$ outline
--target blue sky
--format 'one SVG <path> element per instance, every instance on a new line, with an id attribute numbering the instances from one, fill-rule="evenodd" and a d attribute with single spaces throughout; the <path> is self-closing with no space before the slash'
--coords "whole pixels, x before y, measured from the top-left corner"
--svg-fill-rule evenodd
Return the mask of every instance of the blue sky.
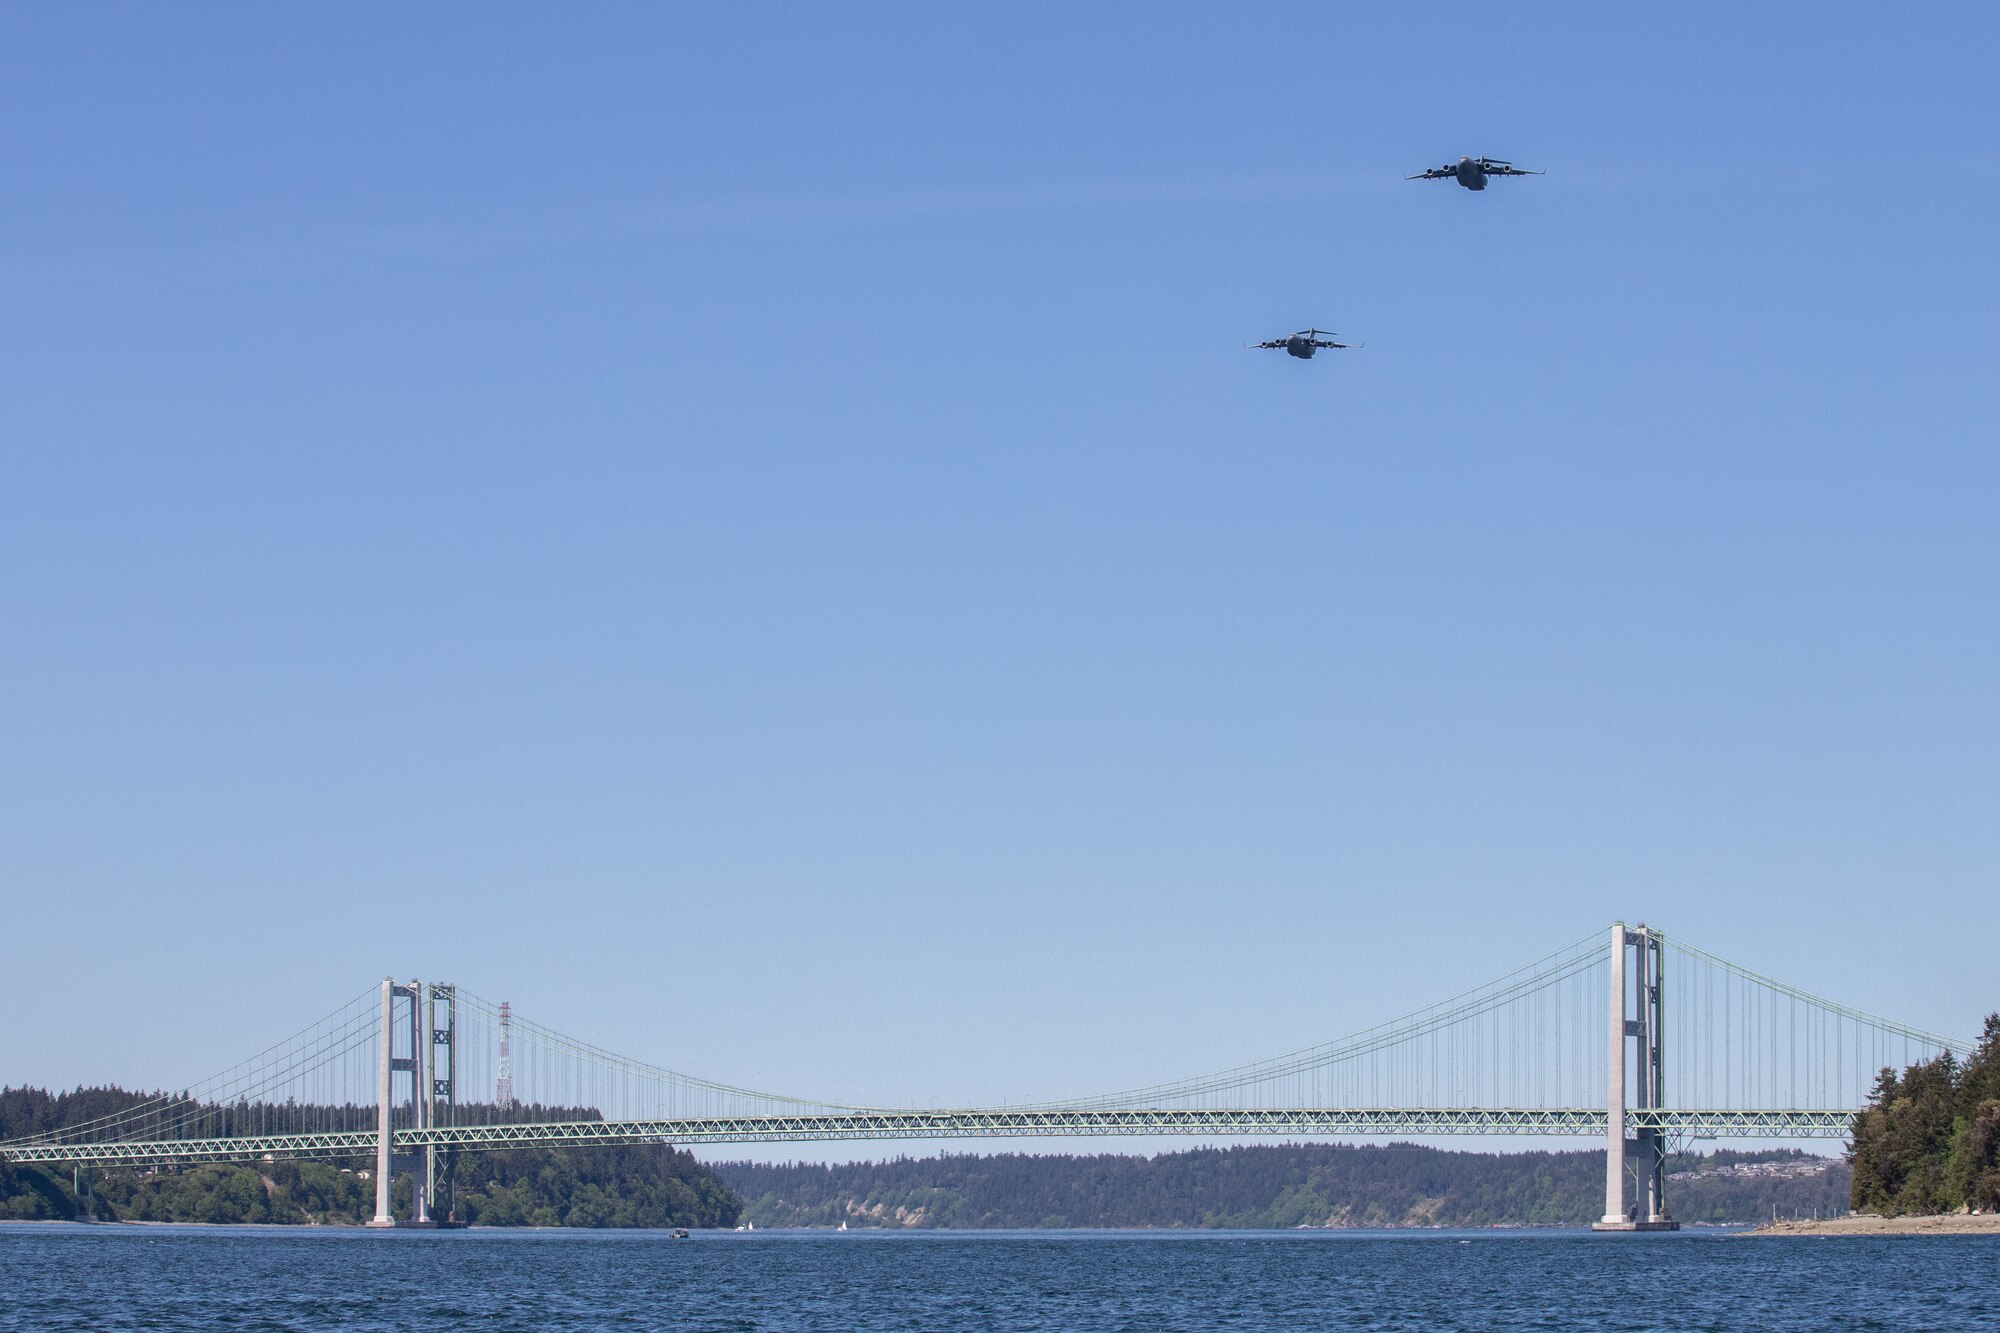
<path id="1" fill-rule="evenodd" d="M 3 1082 L 182 1082 L 241 1057 L 388 972 L 454 980 L 614 1048 L 716 1078 L 850 1100 L 967 1102 L 1083 1094 L 1290 1049 L 1435 1000 L 1620 918 L 1650 921 L 1766 972 L 1910 1022 L 1966 1033 L 1995 1005 L 1990 930 L 2000 852 L 2000 543 L 1991 399 L 1996 281 L 1992 7 L 1615 7 L 1098 7 L 772 6 L 150 7 L 35 4 L 0 12 L 0 887 L 9 926 Z M 1479 194 L 1401 177 L 1465 152 L 1549 169 Z M 1368 344 L 1304 364 L 1241 346 L 1312 322 Z"/>

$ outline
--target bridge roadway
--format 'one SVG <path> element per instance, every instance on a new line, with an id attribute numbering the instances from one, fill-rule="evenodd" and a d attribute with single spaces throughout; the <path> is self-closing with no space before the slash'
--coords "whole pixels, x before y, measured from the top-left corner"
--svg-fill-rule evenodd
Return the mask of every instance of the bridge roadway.
<path id="1" fill-rule="evenodd" d="M 1601 1138 L 1608 1132 L 1603 1108 L 1181 1109 L 1031 1109 L 890 1110 L 819 1114 L 442 1126 L 392 1131 L 393 1151 L 404 1154 L 429 1145 L 475 1151 L 530 1147 L 603 1146 L 664 1142 L 680 1145 L 818 1141 L 1127 1136 L 1289 1136 L 1293 1137 L 1495 1135 Z M 288 1158 L 365 1157 L 376 1151 L 377 1133 L 370 1130 L 197 1139 L 80 1143 L 13 1143 L 0 1148 L 0 1157 L 17 1164 L 158 1165 Z M 1660 1129 L 1673 1138 L 1843 1138 L 1856 1114 L 1852 1110 L 1627 1109 L 1628 1129 Z"/>

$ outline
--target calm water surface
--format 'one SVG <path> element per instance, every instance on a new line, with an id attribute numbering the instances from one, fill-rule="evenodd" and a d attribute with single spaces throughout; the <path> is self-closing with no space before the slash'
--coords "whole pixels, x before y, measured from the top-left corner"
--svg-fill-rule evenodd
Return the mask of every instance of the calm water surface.
<path id="1" fill-rule="evenodd" d="M 1657 1330 L 2000 1329 L 2000 1239 L 1988 1237 L 1753 1241 L 1703 1233 L 1648 1237 L 1555 1233 L 1261 1233 L 703 1234 L 677 1243 L 660 1233 L 476 1232 L 442 1233 L 0 1225 L 0 1330 L 852 1330 Z"/>

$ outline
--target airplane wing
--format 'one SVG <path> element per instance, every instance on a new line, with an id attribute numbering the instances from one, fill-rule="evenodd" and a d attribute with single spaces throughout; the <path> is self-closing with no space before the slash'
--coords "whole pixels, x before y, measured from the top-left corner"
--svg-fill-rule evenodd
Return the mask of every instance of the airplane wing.
<path id="1" fill-rule="evenodd" d="M 1439 168 L 1428 169 L 1417 174 L 1405 178 L 1410 180 L 1419 179 L 1436 179 L 1456 176 L 1456 165 L 1447 165 Z"/>
<path id="2" fill-rule="evenodd" d="M 1487 175 L 1515 175 L 1546 174 L 1546 171 L 1537 171 L 1517 168 L 1511 164 L 1491 164 L 1484 169 Z"/>

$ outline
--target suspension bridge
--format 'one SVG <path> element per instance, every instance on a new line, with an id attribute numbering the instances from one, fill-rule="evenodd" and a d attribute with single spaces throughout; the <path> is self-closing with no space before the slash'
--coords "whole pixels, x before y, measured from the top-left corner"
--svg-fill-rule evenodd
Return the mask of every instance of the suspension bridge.
<path id="1" fill-rule="evenodd" d="M 298 1158 L 373 1159 L 377 1226 L 426 1225 L 448 1216 L 458 1153 L 536 1147 L 1110 1136 L 1287 1137 L 1486 1135 L 1599 1138 L 1606 1146 L 1605 1230 L 1672 1229 L 1664 1188 L 1667 1154 L 1694 1140 L 1844 1138 L 1879 1070 L 1973 1047 L 1786 986 L 1655 929 L 1617 924 L 1493 981 L 1399 1018 L 1284 1055 L 1196 1077 L 1092 1096 L 1003 1107 L 892 1108 L 813 1100 L 732 1086 L 640 1062 L 551 1030 L 453 984 L 383 981 L 304 1030 L 208 1080 L 45 1133 L 0 1142 L 0 1158 L 19 1164 L 149 1167 Z M 400 1171 L 412 1180 L 407 1220 L 392 1217 L 391 1180 Z"/>

